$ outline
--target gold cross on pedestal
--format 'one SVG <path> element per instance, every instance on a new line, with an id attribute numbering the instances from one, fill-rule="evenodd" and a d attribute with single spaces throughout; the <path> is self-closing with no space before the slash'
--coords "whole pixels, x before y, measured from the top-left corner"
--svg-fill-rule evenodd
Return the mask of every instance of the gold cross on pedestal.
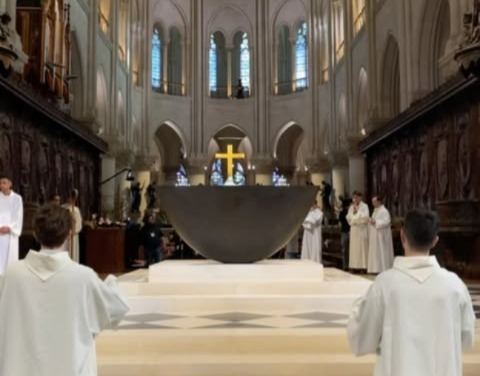
<path id="1" fill-rule="evenodd" d="M 234 159 L 244 159 L 246 154 L 242 153 L 234 153 L 233 150 L 233 145 L 229 144 L 227 146 L 227 153 L 216 153 L 215 156 L 218 159 L 226 159 L 227 161 L 227 179 L 229 178 L 233 178 L 233 171 L 234 165 L 233 163 Z"/>

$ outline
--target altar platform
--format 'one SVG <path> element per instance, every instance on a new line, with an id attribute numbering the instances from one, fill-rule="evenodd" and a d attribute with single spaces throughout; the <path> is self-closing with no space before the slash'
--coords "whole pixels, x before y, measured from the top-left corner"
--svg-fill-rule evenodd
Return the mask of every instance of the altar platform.
<path id="1" fill-rule="evenodd" d="M 364 294 L 372 283 L 368 279 L 307 261 L 295 260 L 268 260 L 253 264 L 222 264 L 206 260 L 184 260 L 180 261 L 166 261 L 153 266 L 148 270 L 139 270 L 120 277 L 121 289 L 129 294 L 131 310 L 117 331 L 107 331 L 98 338 L 97 349 L 100 376 L 131 376 L 135 375 L 156 376 L 316 376 L 369 376 L 373 374 L 374 356 L 357 358 L 350 353 L 345 331 L 351 305 L 355 299 Z M 475 352 L 465 355 L 465 376 L 477 375 L 480 368 L 480 347 L 477 342 Z"/>

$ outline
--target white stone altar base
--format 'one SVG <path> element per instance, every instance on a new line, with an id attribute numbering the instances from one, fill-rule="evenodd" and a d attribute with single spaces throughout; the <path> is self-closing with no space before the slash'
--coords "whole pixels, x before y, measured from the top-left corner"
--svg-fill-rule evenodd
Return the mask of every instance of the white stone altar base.
<path id="1" fill-rule="evenodd" d="M 322 282 L 324 277 L 323 270 L 323 265 L 305 260 L 267 260 L 251 264 L 225 264 L 210 260 L 171 260 L 152 265 L 149 269 L 149 283 L 176 283 L 180 282 L 205 283 L 242 283 L 251 281 L 260 282 L 268 282 L 272 283 L 279 282 L 297 281 L 312 282 Z"/>

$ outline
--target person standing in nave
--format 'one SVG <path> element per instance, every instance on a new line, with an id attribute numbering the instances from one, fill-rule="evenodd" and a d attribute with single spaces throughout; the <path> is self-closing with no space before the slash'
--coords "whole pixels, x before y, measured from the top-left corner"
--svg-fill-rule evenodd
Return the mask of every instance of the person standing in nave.
<path id="1" fill-rule="evenodd" d="M 71 191 L 66 204 L 62 205 L 62 207 L 70 211 L 73 220 L 71 238 L 67 244 L 67 249 L 70 253 L 70 257 L 76 262 L 79 262 L 80 257 L 79 234 L 82 229 L 82 218 L 80 210 L 76 205 L 76 201 L 78 196 L 78 191 L 75 189 Z"/>
<path id="2" fill-rule="evenodd" d="M 353 191 L 352 204 L 349 209 L 347 216 L 348 223 L 350 224 L 349 261 L 349 268 L 352 270 L 359 270 L 363 271 L 367 269 L 368 249 L 368 225 L 370 218 L 368 206 L 362 200 L 362 194 L 358 191 Z"/>
<path id="3" fill-rule="evenodd" d="M 374 208 L 374 211 L 370 220 L 369 233 L 368 269 L 368 274 L 377 274 L 391 268 L 393 264 L 394 255 L 392 234 L 391 227 L 391 217 L 389 212 L 384 206 L 380 197 L 375 195 L 372 199 L 372 204 Z"/>
<path id="4" fill-rule="evenodd" d="M 430 251 L 438 241 L 439 220 L 437 214 L 428 210 L 414 210 L 406 215 L 401 234 L 401 239 L 406 257 L 395 257 L 393 268 L 382 273 L 377 277 L 364 297 L 357 300 L 354 304 L 347 328 L 347 332 L 351 348 L 357 356 L 373 353 L 377 354 L 374 376 L 462 376 L 462 351 L 474 347 L 475 317 L 471 298 L 465 284 L 453 273 L 439 266 L 435 256 L 429 256 Z"/>
<path id="5" fill-rule="evenodd" d="M 323 211 L 330 211 L 331 207 L 330 200 L 332 192 L 332 186 L 327 182 L 322 180 L 321 184 L 322 186 L 321 191 L 322 201 Z"/>
<path id="6" fill-rule="evenodd" d="M 303 232 L 301 255 L 301 259 L 306 259 L 320 263 L 322 262 L 322 229 L 323 213 L 315 201 L 303 223 L 304 233 Z"/>
<path id="7" fill-rule="evenodd" d="M 155 216 L 152 214 L 147 214 L 144 219 L 144 225 L 140 231 L 141 246 L 143 249 L 144 256 L 146 261 L 146 266 L 157 263 L 161 261 L 162 255 L 163 234 L 161 230 L 160 226 L 155 223 Z"/>
<path id="8" fill-rule="evenodd" d="M 95 338 L 102 330 L 115 327 L 129 310 L 125 297 L 119 291 L 116 278 L 110 275 L 104 282 L 100 280 L 94 271 L 71 260 L 66 248 L 72 226 L 72 217 L 69 211 L 57 205 L 49 204 L 39 208 L 34 219 L 34 233 L 41 246 L 40 252 L 30 251 L 24 260 L 13 263 L 0 278 L 0 320 L 1 324 L 0 337 L 0 375 L 23 376 L 43 375 L 54 376 L 76 375 L 81 376 L 93 376 L 98 375 L 95 356 Z"/>
<path id="9" fill-rule="evenodd" d="M 12 181 L 7 175 L 1 175 L 0 178 L 0 275 L 4 273 L 7 266 L 11 263 L 18 260 L 19 256 L 19 238 L 21 234 L 23 225 L 23 198 L 12 190 Z"/>
<path id="10" fill-rule="evenodd" d="M 348 268 L 349 262 L 349 245 L 350 229 L 350 225 L 348 222 L 347 217 L 351 200 L 341 197 L 341 206 L 340 211 L 338 216 L 341 227 L 341 247 L 343 259 L 343 265 L 344 269 Z"/>

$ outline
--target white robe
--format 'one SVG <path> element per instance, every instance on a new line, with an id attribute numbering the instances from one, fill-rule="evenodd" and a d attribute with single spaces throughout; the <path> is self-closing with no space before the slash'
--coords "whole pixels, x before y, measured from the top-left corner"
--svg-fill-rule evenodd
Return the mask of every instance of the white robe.
<path id="1" fill-rule="evenodd" d="M 368 249 L 368 225 L 370 216 L 368 207 L 364 202 L 360 202 L 356 215 L 354 213 L 352 204 L 349 209 L 347 216 L 347 220 L 351 226 L 350 231 L 349 254 L 349 269 L 367 269 Z"/>
<path id="2" fill-rule="evenodd" d="M 322 228 L 323 212 L 319 208 L 311 209 L 304 221 L 303 224 L 304 231 L 302 241 L 301 259 L 308 259 L 315 262 L 322 263 Z"/>
<path id="3" fill-rule="evenodd" d="M 387 209 L 382 205 L 374 210 L 371 218 L 375 220 L 375 224 L 369 226 L 369 240 L 368 263 L 368 273 L 380 273 L 392 267 L 393 263 L 394 255 L 391 225 L 391 218 Z"/>
<path id="4" fill-rule="evenodd" d="M 468 290 L 458 276 L 440 267 L 435 257 L 396 257 L 393 268 L 382 273 L 378 276 L 365 296 L 355 302 L 347 329 L 350 345 L 356 356 L 371 353 L 377 354 L 374 376 L 462 376 L 462 349 L 470 349 L 474 344 L 475 316 Z"/>
<path id="5" fill-rule="evenodd" d="M 73 207 L 73 212 L 74 228 L 73 235 L 72 239 L 68 239 L 66 246 L 71 258 L 76 262 L 79 262 L 80 256 L 79 234 L 82 229 L 82 217 L 79 208 L 76 206 Z M 72 205 L 69 204 L 65 204 L 61 206 L 65 208 L 72 212 Z M 72 248 L 72 250 L 69 249 Z"/>
<path id="6" fill-rule="evenodd" d="M 115 277 L 109 276 L 105 282 L 101 281 L 93 270 L 72 261 L 67 252 L 44 251 L 40 252 L 30 251 L 25 259 L 12 264 L 0 279 L 0 375 L 23 376 L 97 376 L 94 337 L 104 329 L 116 326 L 129 310 L 125 298 L 120 294 Z"/>
<path id="7" fill-rule="evenodd" d="M 0 234 L 0 275 L 4 273 L 7 265 L 19 259 L 19 238 L 21 234 L 23 225 L 23 202 L 21 196 L 12 191 L 9 195 L 5 195 L 0 191 L 0 227 L 7 226 L 11 229 L 11 234 Z"/>

